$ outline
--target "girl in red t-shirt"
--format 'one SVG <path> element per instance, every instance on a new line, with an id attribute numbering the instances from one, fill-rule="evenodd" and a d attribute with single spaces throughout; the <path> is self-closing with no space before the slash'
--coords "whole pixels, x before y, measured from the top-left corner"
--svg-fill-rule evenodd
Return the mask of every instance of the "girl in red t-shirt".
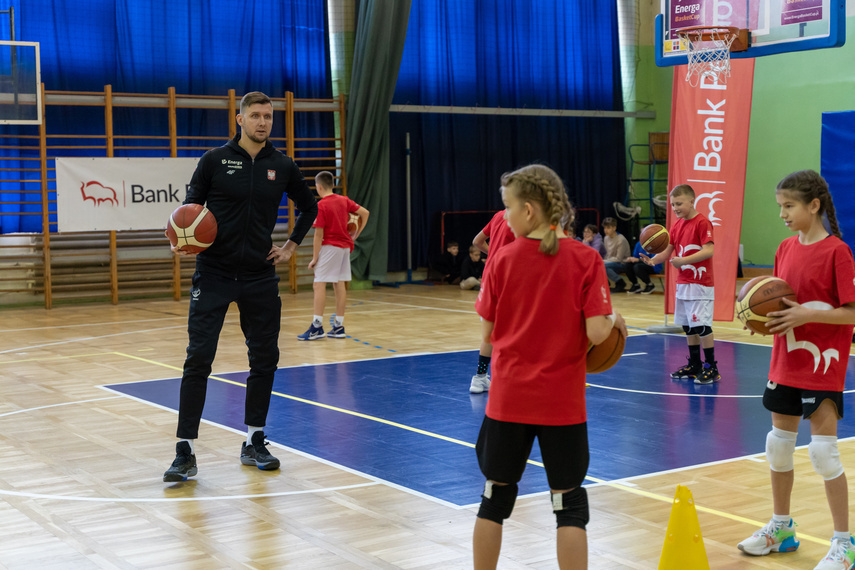
<path id="1" fill-rule="evenodd" d="M 837 447 L 837 421 L 843 417 L 843 389 L 855 321 L 855 263 L 851 250 L 840 238 L 834 205 L 825 180 L 812 169 L 790 174 L 779 183 L 776 193 L 781 218 L 790 230 L 799 234 L 784 240 L 776 252 L 774 275 L 785 280 L 795 291 L 798 303 L 786 300 L 787 309 L 769 313 L 768 330 L 775 334 L 768 382 L 763 398 L 764 407 L 771 411 L 773 427 L 766 440 L 766 456 L 770 465 L 774 515 L 770 522 L 738 545 L 739 550 L 754 555 L 794 551 L 799 546 L 790 512 L 790 501 L 794 480 L 794 452 L 799 424 L 802 417 L 811 421 L 811 442 L 808 447 L 814 469 L 822 476 L 834 526 L 830 551 L 814 570 L 850 568 L 855 561 L 855 543 L 849 533 L 847 481 Z M 824 215 L 827 219 L 830 235 L 823 221 Z"/>
<path id="2" fill-rule="evenodd" d="M 518 238 L 490 255 L 475 308 L 483 319 L 483 340 L 494 345 L 493 376 L 485 416 L 476 445 L 479 467 L 487 480 L 474 530 L 473 543 L 475 569 L 495 568 L 500 554 L 503 520 L 510 516 L 516 499 L 517 487 L 536 436 L 540 447 L 557 521 L 558 560 L 561 568 L 587 568 L 587 495 L 582 486 L 587 470 L 589 457 L 585 404 L 585 360 L 588 343 L 600 344 L 616 325 L 626 337 L 626 327 L 620 315 L 612 312 L 604 263 L 597 252 L 565 235 L 575 216 L 561 180 L 553 170 L 541 165 L 531 165 L 502 176 L 502 193 L 508 224 Z"/>

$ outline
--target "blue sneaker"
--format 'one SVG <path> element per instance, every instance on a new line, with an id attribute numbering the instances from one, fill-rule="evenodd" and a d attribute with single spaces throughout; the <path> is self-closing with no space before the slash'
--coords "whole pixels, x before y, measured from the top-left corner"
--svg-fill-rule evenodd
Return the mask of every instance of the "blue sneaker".
<path id="1" fill-rule="evenodd" d="M 333 326 L 330 331 L 326 336 L 330 338 L 346 338 L 345 330 L 343 325 L 339 326 Z"/>
<path id="2" fill-rule="evenodd" d="M 325 337 L 324 331 L 321 326 L 317 327 L 310 325 L 310 328 L 306 332 L 301 335 L 298 335 L 298 340 L 304 341 L 308 341 L 321 339 Z"/>

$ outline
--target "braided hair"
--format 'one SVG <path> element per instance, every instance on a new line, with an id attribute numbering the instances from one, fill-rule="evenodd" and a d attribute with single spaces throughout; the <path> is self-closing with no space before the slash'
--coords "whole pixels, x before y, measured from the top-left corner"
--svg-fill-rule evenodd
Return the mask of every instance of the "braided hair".
<path id="1" fill-rule="evenodd" d="M 502 187 L 511 189 L 518 200 L 539 204 L 551 228 L 542 240 L 539 250 L 549 255 L 555 255 L 559 249 L 557 231 L 569 231 L 575 219 L 575 211 L 569 200 L 563 183 L 558 175 L 550 168 L 540 164 L 532 164 L 512 172 L 506 173 L 501 177 Z"/>
<path id="2" fill-rule="evenodd" d="M 790 193 L 806 205 L 811 203 L 814 199 L 818 199 L 820 204 L 818 214 L 826 216 L 831 233 L 840 239 L 841 235 L 836 216 L 836 212 L 827 182 L 821 175 L 812 170 L 803 170 L 788 175 L 778 184 L 777 191 L 785 191 Z"/>

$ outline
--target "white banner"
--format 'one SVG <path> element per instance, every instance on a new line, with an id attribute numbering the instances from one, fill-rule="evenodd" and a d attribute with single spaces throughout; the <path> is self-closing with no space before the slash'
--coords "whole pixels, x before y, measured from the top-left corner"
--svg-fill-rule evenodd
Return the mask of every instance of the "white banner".
<path id="1" fill-rule="evenodd" d="M 56 158 L 58 232 L 156 229 L 164 228 L 170 215 L 185 199 L 187 187 L 198 162 L 198 158 Z"/>

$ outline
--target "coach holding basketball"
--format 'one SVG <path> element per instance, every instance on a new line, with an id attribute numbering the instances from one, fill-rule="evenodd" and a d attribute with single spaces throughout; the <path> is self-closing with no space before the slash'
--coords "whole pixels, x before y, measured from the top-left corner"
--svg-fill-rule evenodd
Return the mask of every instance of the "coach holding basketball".
<path id="1" fill-rule="evenodd" d="M 197 473 L 194 441 L 197 437 L 205 400 L 207 383 L 215 356 L 220 332 L 230 303 L 236 301 L 240 314 L 240 323 L 248 349 L 250 373 L 246 381 L 245 421 L 248 428 L 247 440 L 241 445 L 241 463 L 265 470 L 279 469 L 280 462 L 268 452 L 263 431 L 269 407 L 274 377 L 279 358 L 278 339 L 280 331 L 281 303 L 275 264 L 288 261 L 310 228 L 317 214 L 317 204 L 299 169 L 291 159 L 273 147 L 269 140 L 273 119 L 272 101 L 262 92 L 250 92 L 242 98 L 237 121 L 241 132 L 223 146 L 206 152 L 199 161 L 183 203 L 205 204 L 217 221 L 217 235 L 213 244 L 197 256 L 192 284 L 188 323 L 189 341 L 181 384 L 175 460 L 162 478 L 166 482 L 182 481 Z M 287 243 L 280 248 L 271 242 L 282 198 L 286 193 L 300 212 Z"/>

